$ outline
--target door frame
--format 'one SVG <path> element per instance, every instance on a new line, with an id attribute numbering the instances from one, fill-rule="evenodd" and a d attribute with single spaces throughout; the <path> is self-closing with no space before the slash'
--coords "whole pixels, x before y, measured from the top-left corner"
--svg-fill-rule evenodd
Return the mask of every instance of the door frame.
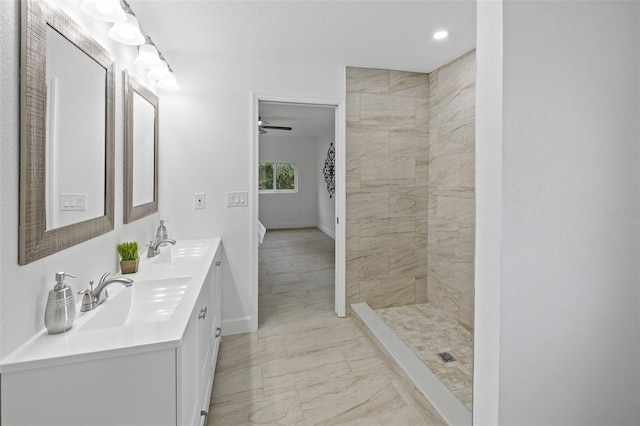
<path id="1" fill-rule="evenodd" d="M 252 228 L 256 227 L 259 215 L 258 173 L 259 161 L 259 136 L 257 125 L 259 114 L 259 102 L 264 101 L 316 106 L 329 106 L 335 108 L 335 183 L 335 273 L 335 312 L 340 317 L 344 317 L 346 313 L 346 102 L 344 98 L 340 99 L 305 97 L 290 95 L 250 92 L 251 111 L 250 116 L 251 151 L 250 190 L 250 223 Z M 259 299 L 258 284 L 259 280 L 258 269 L 258 245 L 257 241 L 251 245 L 250 261 L 253 286 L 252 331 L 258 331 L 258 305 Z"/>

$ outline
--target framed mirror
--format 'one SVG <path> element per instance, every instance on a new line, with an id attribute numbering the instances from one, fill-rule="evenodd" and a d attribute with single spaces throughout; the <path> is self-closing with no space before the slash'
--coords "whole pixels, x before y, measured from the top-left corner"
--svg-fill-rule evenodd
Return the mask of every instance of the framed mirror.
<path id="1" fill-rule="evenodd" d="M 70 18 L 44 1 L 27 0 L 22 2 L 21 21 L 21 112 L 19 252 L 19 264 L 24 265 L 105 233 L 114 229 L 114 99 L 115 94 L 114 61 L 108 51 L 90 37 Z"/>
<path id="2" fill-rule="evenodd" d="M 125 141 L 125 156 L 124 223 L 129 223 L 158 211 L 158 130 L 159 104 L 158 97 L 133 76 L 125 70 L 124 74 L 125 96 L 125 118 L 126 122 Z"/>

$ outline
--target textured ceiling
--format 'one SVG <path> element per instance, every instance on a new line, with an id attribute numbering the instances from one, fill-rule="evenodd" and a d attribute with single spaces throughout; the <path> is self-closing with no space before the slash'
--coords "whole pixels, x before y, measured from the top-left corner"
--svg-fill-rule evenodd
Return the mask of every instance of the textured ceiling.
<path id="1" fill-rule="evenodd" d="M 270 102 L 259 102 L 259 113 L 262 119 L 273 126 L 288 126 L 293 127 L 291 131 L 278 130 L 274 129 L 266 129 L 269 135 L 274 136 L 309 137 L 326 137 L 333 138 L 335 132 L 334 128 L 335 116 L 335 107 L 315 106 L 297 104 Z"/>
<path id="2" fill-rule="evenodd" d="M 475 2 L 458 0 L 436 1 L 317 1 L 295 0 L 286 1 L 150 0 L 129 0 L 143 27 L 171 62 L 171 52 L 209 55 L 219 58 L 245 59 L 252 58 L 295 63 L 321 64 L 431 72 L 475 47 Z M 269 130 L 269 136 L 317 136 L 333 129 L 333 109 L 294 105 L 260 104 L 260 114 L 273 125 L 293 126 L 293 132 Z M 433 40 L 432 35 L 438 29 L 447 29 L 450 33 L 448 40 L 438 42 Z"/>
<path id="3" fill-rule="evenodd" d="M 222 58 L 254 58 L 290 62 L 393 69 L 423 72 L 431 72 L 475 47 L 475 2 L 469 1 L 270 1 L 162 0 L 131 0 L 130 3 L 144 28 L 164 53 L 175 52 L 211 55 Z M 432 39 L 432 33 L 443 28 L 451 31 L 448 40 L 437 42 Z"/>

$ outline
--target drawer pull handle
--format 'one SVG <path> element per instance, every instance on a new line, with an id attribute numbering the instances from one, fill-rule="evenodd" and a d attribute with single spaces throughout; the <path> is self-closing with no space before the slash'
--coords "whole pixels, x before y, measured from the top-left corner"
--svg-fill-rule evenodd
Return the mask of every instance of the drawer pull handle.
<path id="1" fill-rule="evenodd" d="M 217 327 L 215 336 L 216 338 L 220 336 L 221 334 L 221 328 L 219 327 Z"/>
<path id="2" fill-rule="evenodd" d="M 206 316 L 207 311 L 207 307 L 203 307 L 205 308 L 201 308 L 200 313 L 198 317 L 198 319 L 204 319 Z"/>
<path id="3" fill-rule="evenodd" d="M 201 410 L 201 414 L 200 412 L 201 417 L 204 416 L 204 420 L 203 425 L 206 426 L 208 423 L 208 412 L 204 410 Z"/>

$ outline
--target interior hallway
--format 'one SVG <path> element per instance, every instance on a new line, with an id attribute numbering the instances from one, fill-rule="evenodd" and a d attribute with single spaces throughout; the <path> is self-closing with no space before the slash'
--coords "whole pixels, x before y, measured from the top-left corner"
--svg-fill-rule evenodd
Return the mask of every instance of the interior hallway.
<path id="1" fill-rule="evenodd" d="M 334 312 L 333 240 L 315 228 L 268 231 L 259 251 L 260 273 L 260 325 L 257 333 L 224 337 L 221 344 L 210 408 L 209 425 L 285 424 L 305 425 L 331 424 L 402 425 L 437 424 L 419 411 L 397 377 L 387 366 L 351 318 L 338 318 Z"/>

